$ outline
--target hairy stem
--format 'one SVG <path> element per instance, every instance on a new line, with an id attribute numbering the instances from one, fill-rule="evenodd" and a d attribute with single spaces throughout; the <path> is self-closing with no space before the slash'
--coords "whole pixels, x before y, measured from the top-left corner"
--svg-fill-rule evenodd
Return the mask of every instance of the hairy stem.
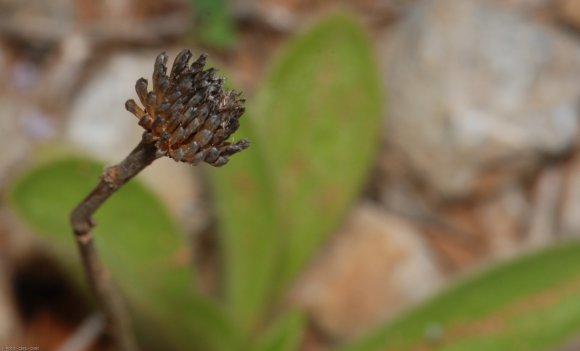
<path id="1" fill-rule="evenodd" d="M 108 272 L 98 256 L 91 231 L 95 224 L 91 216 L 106 200 L 124 184 L 153 162 L 157 158 L 155 145 L 140 143 L 122 162 L 117 165 L 106 168 L 99 183 L 92 191 L 71 213 L 70 220 L 78 247 L 85 273 L 94 295 L 105 316 L 107 325 L 107 331 L 111 336 L 120 350 L 129 351 L 137 351 L 137 345 L 131 330 L 128 314 L 122 300 L 113 283 Z"/>

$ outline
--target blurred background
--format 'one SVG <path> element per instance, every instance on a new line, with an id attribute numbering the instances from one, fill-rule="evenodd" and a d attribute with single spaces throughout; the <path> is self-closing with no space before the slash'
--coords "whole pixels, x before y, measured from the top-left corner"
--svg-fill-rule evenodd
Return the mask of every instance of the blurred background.
<path id="1" fill-rule="evenodd" d="M 120 191 L 97 214 L 96 243 L 130 309 L 137 338 L 143 350 L 556 350 L 580 350 L 580 143 L 580 0 L 195 0 L 0 0 L 0 346 L 46 351 L 116 350 L 104 335 L 103 321 L 87 289 L 68 224 L 68 212 L 95 186 L 104 165 L 120 162 L 139 142 L 142 130 L 124 107 L 138 77 L 150 78 L 155 57 L 164 50 L 172 60 L 181 49 L 189 47 L 196 56 L 204 52 L 232 88 L 242 91 L 249 107 L 235 138 L 248 138 L 252 145 L 223 168 L 193 167 L 161 158 Z"/>

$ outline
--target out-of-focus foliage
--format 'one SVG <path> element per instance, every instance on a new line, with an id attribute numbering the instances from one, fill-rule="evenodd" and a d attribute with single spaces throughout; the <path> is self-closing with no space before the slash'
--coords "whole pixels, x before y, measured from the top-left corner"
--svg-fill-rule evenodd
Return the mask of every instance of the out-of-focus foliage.
<path id="1" fill-rule="evenodd" d="M 98 224 L 94 233 L 99 251 L 136 314 L 136 322 L 148 343 L 153 342 L 152 330 L 171 342 L 176 350 L 200 349 L 211 351 L 250 349 L 260 351 L 297 350 L 304 328 L 304 317 L 300 311 L 284 311 L 282 299 L 284 291 L 336 226 L 361 187 L 373 157 L 378 138 L 381 105 L 378 77 L 370 43 L 357 23 L 345 15 L 329 17 L 293 41 L 270 72 L 256 99 L 252 102 L 239 134 L 251 140 L 252 148 L 233 158 L 225 168 L 211 170 L 212 192 L 219 221 L 224 262 L 224 306 L 196 294 L 190 270 L 179 258 L 185 244 L 175 224 L 157 199 L 135 180 L 128 183 L 97 213 Z M 71 267 L 80 268 L 67 214 L 96 183 L 102 167 L 95 163 L 74 157 L 41 165 L 27 172 L 11 186 L 10 196 L 12 205 L 25 221 L 57 249 L 62 259 L 74 261 Z M 215 7 L 220 11 L 223 2 L 195 1 L 202 6 Z"/>
<path id="2" fill-rule="evenodd" d="M 580 328 L 580 243 L 568 243 L 496 267 L 444 292 L 424 305 L 406 314 L 382 329 L 341 350 L 345 351 L 404 350 L 435 349 L 443 351 L 468 350 L 472 351 L 515 350 L 521 351 L 550 350 L 574 336 Z"/>
<path id="3" fill-rule="evenodd" d="M 215 306 L 195 295 L 192 283 L 191 271 L 186 262 L 180 262 L 179 258 L 185 248 L 181 233 L 157 198 L 135 179 L 118 191 L 96 215 L 98 224 L 93 231 L 98 250 L 133 309 L 139 315 L 136 321 L 145 318 L 155 324 L 160 338 L 165 336 L 173 345 L 165 345 L 164 349 L 188 350 L 197 342 L 217 350 L 231 350 L 236 334 L 225 315 Z M 39 166 L 23 174 L 10 188 L 9 199 L 17 213 L 58 252 L 58 257 L 66 261 L 66 266 L 75 270 L 74 275 L 78 277 L 81 266 L 68 219 L 71 209 L 95 186 L 104 166 L 79 158 L 62 158 Z M 143 322 L 143 328 L 152 328 Z"/>
<path id="4" fill-rule="evenodd" d="M 370 43 L 359 26 L 347 17 L 336 16 L 320 24 L 306 35 L 291 43 L 289 49 L 271 73 L 257 100 L 255 112 L 256 129 L 264 146 L 276 185 L 276 195 L 279 228 L 283 230 L 283 247 L 287 252 L 284 257 L 280 278 L 282 284 L 287 284 L 303 267 L 321 243 L 336 226 L 353 198 L 360 190 L 374 158 L 382 119 L 380 111 L 382 103 L 379 90 L 380 85 Z"/>
<path id="5" fill-rule="evenodd" d="M 303 332 L 304 321 L 304 317 L 302 313 L 298 311 L 292 311 L 287 313 L 262 334 L 252 349 L 256 351 L 291 351 L 298 350 Z"/>
<path id="6" fill-rule="evenodd" d="M 195 21 L 194 35 L 205 44 L 220 49 L 226 49 L 232 46 L 235 41 L 234 23 L 229 12 L 227 0 L 189 0 L 195 16 Z"/>
<path id="7" fill-rule="evenodd" d="M 269 170 L 264 160 L 263 151 L 250 131 L 246 125 L 242 125 L 238 133 L 246 135 L 251 142 L 251 148 L 233 158 L 226 167 L 211 171 L 212 193 L 219 218 L 221 241 L 225 262 L 225 295 L 227 307 L 240 325 L 246 324 L 246 331 L 255 328 L 258 314 L 263 312 L 270 301 L 272 285 L 280 253 L 277 233 L 273 181 L 269 175 Z"/>
<path id="8" fill-rule="evenodd" d="M 213 191 L 221 226 L 226 260 L 226 294 L 231 311 L 244 330 L 255 330 L 273 297 L 282 292 L 310 259 L 322 242 L 338 224 L 341 217 L 359 190 L 373 158 L 380 124 L 380 105 L 378 77 L 369 42 L 359 26 L 348 17 L 337 15 L 322 22 L 292 42 L 276 63 L 249 109 L 245 131 L 252 143 L 251 151 L 245 152 L 232 160 L 228 166 L 212 172 Z"/>

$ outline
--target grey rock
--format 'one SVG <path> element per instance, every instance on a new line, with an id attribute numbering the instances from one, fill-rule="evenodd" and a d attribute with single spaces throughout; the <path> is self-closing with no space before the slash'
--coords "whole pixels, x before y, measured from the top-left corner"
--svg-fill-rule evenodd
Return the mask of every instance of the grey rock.
<path id="1" fill-rule="evenodd" d="M 86 148 L 101 158 L 117 160 L 127 155 L 137 144 L 141 138 L 142 130 L 137 124 L 137 119 L 124 109 L 125 100 L 136 97 L 134 89 L 135 82 L 138 78 L 143 77 L 150 79 L 156 54 L 152 52 L 144 55 L 126 54 L 119 54 L 110 58 L 104 65 L 80 91 L 72 105 L 66 130 L 66 136 L 72 141 Z"/>
<path id="2" fill-rule="evenodd" d="M 476 191 L 480 181 L 490 169 L 504 169 L 502 173 L 486 191 L 502 186 L 539 167 L 543 157 L 563 154 L 573 147 L 578 133 L 578 124 L 580 89 L 580 49 L 573 41 L 561 34 L 535 23 L 529 22 L 509 11 L 497 9 L 486 1 L 439 0 L 422 2 L 414 8 L 384 46 L 384 67 L 388 104 L 388 122 L 385 132 L 388 143 L 406 157 L 407 162 L 429 189 L 442 198 L 464 198 Z"/>

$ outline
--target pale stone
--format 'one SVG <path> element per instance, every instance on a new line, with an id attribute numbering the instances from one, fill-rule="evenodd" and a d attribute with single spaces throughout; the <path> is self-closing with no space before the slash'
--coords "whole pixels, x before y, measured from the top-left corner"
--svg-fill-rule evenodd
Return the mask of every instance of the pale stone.
<path id="1" fill-rule="evenodd" d="M 544 157 L 562 155 L 575 146 L 579 129 L 578 123 L 580 91 L 580 48 L 569 37 L 503 9 L 498 9 L 487 1 L 439 0 L 420 2 L 385 43 L 383 67 L 387 89 L 386 100 L 388 101 L 386 139 L 390 145 L 405 155 L 408 165 L 428 189 L 442 198 L 468 198 L 481 184 L 480 179 L 493 170 L 501 170 L 500 176 L 485 184 L 485 192 L 494 191 L 540 168 Z"/>
<path id="2" fill-rule="evenodd" d="M 356 207 L 349 216 L 343 228 L 338 232 L 306 271 L 295 288 L 293 296 L 296 303 L 306 309 L 315 324 L 333 338 L 349 338 L 365 332 L 377 326 L 403 308 L 428 296 L 442 282 L 442 276 L 432 259 L 429 251 L 420 235 L 413 226 L 404 220 L 393 215 L 383 212 L 369 204 L 364 204 Z"/>

